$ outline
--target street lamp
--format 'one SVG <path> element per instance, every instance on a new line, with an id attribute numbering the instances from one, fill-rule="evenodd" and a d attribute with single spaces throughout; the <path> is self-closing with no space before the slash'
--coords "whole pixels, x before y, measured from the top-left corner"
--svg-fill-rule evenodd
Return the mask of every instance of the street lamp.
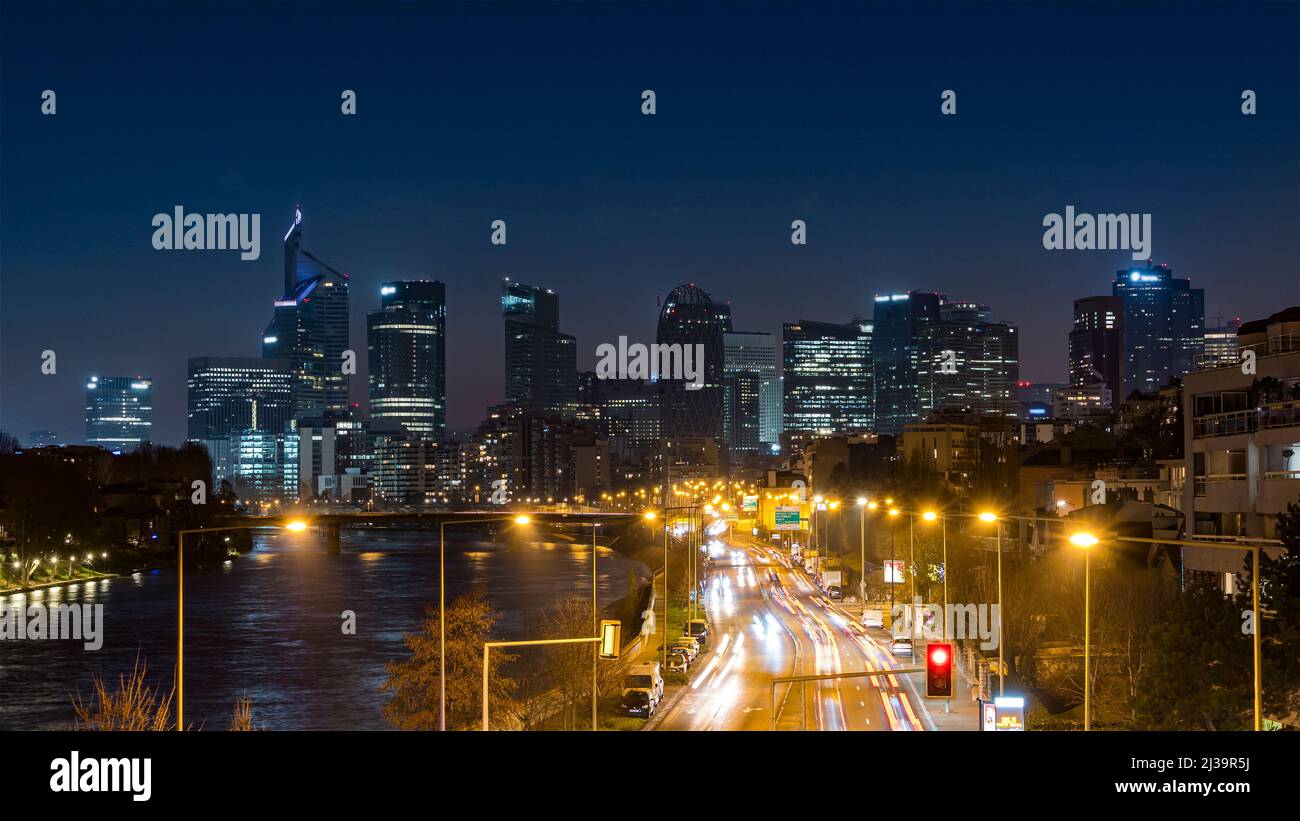
<path id="1" fill-rule="evenodd" d="M 895 540 L 896 528 L 891 520 L 890 531 L 890 546 L 891 550 L 890 563 L 891 574 L 896 570 L 895 549 Z M 894 586 L 896 582 L 891 578 L 889 581 L 891 620 L 895 604 Z M 888 511 L 888 514 L 893 520 L 901 514 L 899 509 L 891 507 Z M 892 504 L 892 500 L 887 500 L 888 503 Z"/>
<path id="2" fill-rule="evenodd" d="M 177 612 L 178 625 L 177 640 L 177 664 L 176 668 L 177 718 L 176 731 L 183 731 L 185 727 L 184 720 L 184 545 L 185 535 L 191 533 L 218 532 L 251 529 L 268 525 L 264 523 L 258 523 L 210 528 L 196 528 L 177 531 L 178 541 L 177 567 L 178 571 Z M 306 530 L 308 525 L 304 520 L 296 519 L 287 522 L 282 526 L 287 530 L 298 532 Z"/>
<path id="3" fill-rule="evenodd" d="M 998 623 L 998 659 L 999 693 L 1000 698 L 1004 693 L 1004 682 L 1005 678 L 1003 622 L 1002 567 L 1001 528 L 997 514 L 990 511 L 985 511 L 978 514 L 979 520 L 986 523 L 997 523 L 997 565 Z"/>
<path id="4" fill-rule="evenodd" d="M 865 516 L 869 501 L 864 497 L 857 498 L 857 504 L 860 510 L 860 598 L 865 606 L 866 599 L 865 592 L 866 587 L 865 578 Z"/>
<path id="5" fill-rule="evenodd" d="M 1085 646 L 1084 661 L 1085 665 L 1084 676 L 1084 731 L 1090 731 L 1090 568 L 1091 548 L 1097 545 L 1099 541 L 1097 537 L 1087 532 L 1078 532 L 1071 535 L 1069 540 L 1072 544 L 1085 550 Z"/>
<path id="6" fill-rule="evenodd" d="M 520 514 L 513 517 L 507 516 L 492 516 L 439 522 L 439 608 L 440 646 L 439 655 L 440 659 L 439 692 L 439 731 L 446 731 L 446 641 L 445 560 L 445 526 L 478 522 L 494 522 L 512 519 L 518 524 L 525 525 L 532 520 L 525 514 Z"/>
<path id="7" fill-rule="evenodd" d="M 941 517 L 934 510 L 928 510 L 922 513 L 922 520 L 931 523 L 937 519 L 941 520 L 942 537 L 943 596 L 943 633 L 945 640 L 950 637 L 947 630 L 946 621 L 948 602 L 948 573 L 946 563 L 946 549 L 947 545 L 946 534 L 946 516 Z"/>

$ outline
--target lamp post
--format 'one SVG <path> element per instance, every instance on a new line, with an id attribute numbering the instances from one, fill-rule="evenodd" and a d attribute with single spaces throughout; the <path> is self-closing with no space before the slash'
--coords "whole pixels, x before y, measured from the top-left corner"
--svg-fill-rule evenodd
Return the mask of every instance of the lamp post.
<path id="1" fill-rule="evenodd" d="M 978 515 L 979 520 L 986 523 L 995 523 L 997 528 L 997 563 L 998 631 L 998 658 L 999 696 L 1004 695 L 1004 682 L 1005 678 L 1003 625 L 1002 564 L 1001 529 L 999 517 L 991 511 L 985 511 Z"/>
<path id="2" fill-rule="evenodd" d="M 864 497 L 858 497 L 857 502 L 860 512 L 860 598 L 865 605 L 866 598 L 865 593 L 866 586 L 865 581 L 865 515 L 869 501 Z"/>
<path id="3" fill-rule="evenodd" d="M 530 521 L 529 515 L 521 514 L 516 516 L 497 516 L 445 521 L 439 523 L 439 625 L 440 632 L 439 721 L 439 731 L 446 731 L 446 636 L 445 565 L 445 526 L 450 525 L 483 522 L 496 522 L 513 518 L 516 524 L 527 525 Z"/>
<path id="4" fill-rule="evenodd" d="M 890 542 L 891 552 L 890 567 L 891 573 L 896 572 L 895 555 L 895 539 L 896 527 L 892 520 L 901 514 L 897 508 L 890 507 L 888 513 L 891 518 L 890 533 Z M 892 631 L 892 621 L 895 603 L 894 588 L 895 582 L 892 578 L 889 580 L 890 600 L 891 624 Z"/>
<path id="5" fill-rule="evenodd" d="M 176 669 L 177 713 L 176 731 L 183 731 L 185 726 L 184 719 L 184 542 L 186 534 L 243 530 L 272 525 L 264 523 L 234 525 L 211 528 L 197 528 L 178 531 L 178 558 L 177 562 L 178 576 L 177 607 L 178 628 L 177 633 L 177 665 Z M 307 528 L 307 524 L 300 520 L 292 520 L 283 525 L 285 529 L 295 532 L 301 532 Z"/>
<path id="6" fill-rule="evenodd" d="M 1070 542 L 1074 545 L 1084 549 L 1085 563 L 1085 611 L 1084 642 L 1085 646 L 1084 659 L 1084 731 L 1090 731 L 1090 690 L 1091 686 L 1090 673 L 1090 564 L 1091 549 L 1099 542 L 1096 536 L 1086 532 L 1080 532 L 1070 535 Z"/>
<path id="7" fill-rule="evenodd" d="M 946 621 L 948 602 L 948 576 L 946 562 L 946 516 L 941 516 L 933 510 L 929 510 L 922 513 L 922 521 L 933 522 L 937 519 L 940 520 L 942 532 L 943 601 L 942 622 L 943 637 L 947 640 L 950 636 L 947 630 Z"/>

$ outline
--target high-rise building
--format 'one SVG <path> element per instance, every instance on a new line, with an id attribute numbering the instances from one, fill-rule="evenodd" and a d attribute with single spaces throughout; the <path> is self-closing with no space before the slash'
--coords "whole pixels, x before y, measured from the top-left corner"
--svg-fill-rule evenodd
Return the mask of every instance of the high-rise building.
<path id="1" fill-rule="evenodd" d="M 86 440 L 88 444 L 101 446 L 110 451 L 125 452 L 151 441 L 152 425 L 152 380 L 145 377 L 104 377 L 92 376 L 87 380 L 85 398 Z"/>
<path id="2" fill-rule="evenodd" d="M 445 285 L 438 281 L 395 281 L 382 283 L 380 290 L 381 308 L 367 315 L 370 414 L 372 418 L 396 420 L 422 440 L 441 442 L 446 435 L 446 316 Z"/>
<path id="3" fill-rule="evenodd" d="M 874 305 L 872 345 L 875 403 L 875 428 L 878 432 L 898 436 L 904 425 L 920 421 L 923 413 L 918 372 L 922 348 L 929 326 L 940 321 L 940 294 L 913 291 L 905 294 L 876 295 Z"/>
<path id="4" fill-rule="evenodd" d="M 249 357 L 193 357 L 188 360 L 188 409 L 187 440 L 198 442 L 227 438 L 234 432 L 249 429 L 275 433 L 284 432 L 292 420 L 292 367 L 290 361 Z"/>
<path id="5" fill-rule="evenodd" d="M 765 409 L 767 413 L 780 413 L 781 396 L 770 390 L 764 392 L 763 385 L 777 379 L 777 347 L 774 335 L 764 332 L 744 332 L 724 331 L 724 434 L 729 444 L 730 453 L 736 456 L 759 451 L 763 445 L 779 441 L 779 428 L 775 438 L 764 439 L 765 432 L 769 437 L 772 433 L 761 428 L 764 414 L 763 401 L 776 402 L 776 406 Z"/>
<path id="6" fill-rule="evenodd" d="M 1068 342 L 1069 372 L 1069 383 L 1073 388 L 1099 384 L 1108 389 L 1113 400 L 1123 387 L 1124 328 L 1123 315 L 1123 300 L 1116 296 L 1095 296 L 1074 300 L 1073 323 Z"/>
<path id="7" fill-rule="evenodd" d="M 343 413 L 348 405 L 348 375 L 344 373 L 344 353 L 349 350 L 349 277 L 326 264 L 302 246 L 302 215 L 299 209 L 284 241 L 284 291 L 274 303 L 274 314 L 263 335 L 262 357 L 289 360 L 293 374 L 293 411 L 295 417 Z"/>
<path id="8" fill-rule="evenodd" d="M 1203 353 L 1196 363 L 1199 369 L 1211 369 L 1238 362 L 1238 331 L 1242 321 L 1237 317 L 1223 324 L 1221 318 L 1216 318 L 1216 326 L 1205 328 Z"/>
<path id="9" fill-rule="evenodd" d="M 228 475 L 236 495 L 242 502 L 262 502 L 293 503 L 299 500 L 299 438 L 297 432 L 274 433 L 252 429 L 232 433 L 229 438 Z"/>
<path id="10" fill-rule="evenodd" d="M 675 288 L 663 303 L 658 318 L 656 341 L 658 345 L 681 345 L 682 362 L 689 358 L 700 371 L 701 379 L 698 385 L 678 374 L 658 374 L 662 389 L 662 435 L 668 439 L 719 439 L 723 437 L 723 335 L 730 318 L 729 308 L 716 306 L 708 293 L 693 284 L 684 284 Z"/>
<path id="11" fill-rule="evenodd" d="M 655 450 L 661 437 L 660 393 L 658 384 L 638 380 L 602 380 L 597 382 L 597 400 L 599 408 L 599 433 L 608 440 L 611 456 L 620 463 L 638 462 Z"/>
<path id="12" fill-rule="evenodd" d="M 873 386 L 873 323 L 856 318 L 843 324 L 803 320 L 782 325 L 784 409 L 784 430 L 816 433 L 820 435 L 870 430 L 875 426 Z"/>
<path id="13" fill-rule="evenodd" d="M 940 319 L 920 327 L 918 335 L 918 409 L 921 414 L 943 408 L 963 408 L 979 417 L 1016 418 L 1021 410 L 1016 389 L 1019 378 L 1019 329 L 1011 323 L 990 321 L 990 310 L 986 305 L 949 299 L 940 294 Z"/>
<path id="14" fill-rule="evenodd" d="M 1117 403 L 1135 390 L 1152 394 L 1176 377 L 1181 377 L 1192 369 L 1204 346 L 1204 290 L 1191 288 L 1189 279 L 1174 277 L 1171 269 L 1164 263 L 1157 266 L 1135 267 L 1117 270 L 1113 286 L 1113 295 L 1122 299 L 1124 344 L 1123 397 L 1114 397 Z"/>
<path id="15" fill-rule="evenodd" d="M 570 416 L 574 413 L 577 391 L 576 338 L 559 331 L 559 312 L 558 297 L 554 291 L 507 280 L 503 280 L 501 304 L 504 319 L 505 387 L 505 402 L 549 415 Z"/>

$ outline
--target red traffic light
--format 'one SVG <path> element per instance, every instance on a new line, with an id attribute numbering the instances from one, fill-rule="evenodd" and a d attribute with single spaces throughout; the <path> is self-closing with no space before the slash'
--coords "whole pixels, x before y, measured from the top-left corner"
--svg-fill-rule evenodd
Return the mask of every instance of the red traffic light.
<path id="1" fill-rule="evenodd" d="M 926 655 L 926 696 L 932 698 L 951 698 L 953 694 L 953 679 L 952 674 L 953 646 L 948 643 L 935 643 L 928 645 Z"/>

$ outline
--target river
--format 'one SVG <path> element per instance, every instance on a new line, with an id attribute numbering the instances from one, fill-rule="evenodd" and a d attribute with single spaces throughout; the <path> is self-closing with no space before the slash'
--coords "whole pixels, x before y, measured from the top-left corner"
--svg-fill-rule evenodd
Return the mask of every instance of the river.
<path id="1" fill-rule="evenodd" d="M 267 729 L 391 729 L 381 712 L 390 695 L 381 691 L 387 661 L 407 656 L 402 636 L 418 627 L 426 603 L 437 599 L 437 535 L 435 531 L 344 530 L 341 554 L 327 555 L 321 540 L 309 534 L 259 530 L 251 552 L 235 560 L 186 571 L 186 722 L 211 730 L 227 729 L 235 701 L 245 694 L 252 698 L 254 724 Z M 103 648 L 90 652 L 77 640 L 0 640 L 0 729 L 67 729 L 74 718 L 69 696 L 91 694 L 93 674 L 100 673 L 115 683 L 119 674 L 128 674 L 138 655 L 147 662 L 150 684 L 169 691 L 176 650 L 176 571 L 169 569 L 0 597 L 10 605 L 104 604 Z M 448 601 L 482 579 L 498 619 L 493 638 L 532 638 L 545 610 L 567 594 L 591 597 L 591 546 L 585 542 L 505 543 L 448 540 L 447 551 Z M 629 572 L 646 579 L 650 573 L 644 565 L 602 546 L 597 571 L 601 608 L 627 594 Z M 348 609 L 356 613 L 356 635 L 343 635 L 341 614 Z"/>

